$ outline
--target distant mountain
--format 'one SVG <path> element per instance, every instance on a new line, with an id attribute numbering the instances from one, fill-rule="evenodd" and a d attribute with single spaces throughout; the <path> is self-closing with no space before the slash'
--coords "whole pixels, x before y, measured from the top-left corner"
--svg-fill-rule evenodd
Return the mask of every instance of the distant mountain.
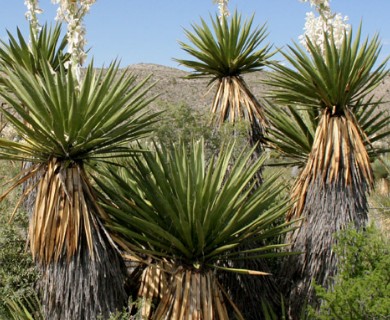
<path id="1" fill-rule="evenodd" d="M 183 103 L 191 107 L 198 109 L 209 108 L 216 90 L 214 83 L 208 88 L 209 78 L 199 79 L 185 79 L 190 73 L 179 69 L 153 64 L 134 64 L 127 67 L 130 71 L 139 77 L 140 80 L 152 74 L 150 82 L 157 82 L 151 91 L 152 94 L 159 94 L 159 96 L 153 105 L 158 106 L 162 104 L 178 104 Z M 266 73 L 262 72 L 258 72 L 246 76 L 250 88 L 255 95 L 263 95 L 265 91 L 265 85 L 260 82 L 265 77 Z"/>
<path id="2" fill-rule="evenodd" d="M 190 73 L 179 69 L 153 64 L 143 64 L 128 65 L 129 70 L 142 79 L 152 74 L 151 82 L 157 82 L 155 86 L 151 91 L 151 94 L 159 94 L 159 98 L 152 104 L 157 107 L 166 104 L 178 104 L 183 103 L 197 109 L 209 108 L 216 90 L 212 85 L 208 87 L 209 79 L 188 79 L 184 78 Z M 261 97 L 265 95 L 267 88 L 262 82 L 267 76 L 267 72 L 263 71 L 256 72 L 244 75 L 247 84 L 256 97 Z M 379 87 L 374 92 L 375 96 L 379 97 L 383 96 L 383 108 L 390 112 L 390 77 L 387 77 Z"/>

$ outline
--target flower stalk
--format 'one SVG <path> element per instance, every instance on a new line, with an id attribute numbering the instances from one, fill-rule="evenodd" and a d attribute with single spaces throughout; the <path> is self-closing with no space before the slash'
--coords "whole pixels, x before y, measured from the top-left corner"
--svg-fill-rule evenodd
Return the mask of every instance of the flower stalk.
<path id="1" fill-rule="evenodd" d="M 31 27 L 33 37 L 36 39 L 42 27 L 39 23 L 38 17 L 37 15 L 42 13 L 44 11 L 43 10 L 39 8 L 39 0 L 25 0 L 24 4 L 27 8 L 27 10 L 25 14 L 26 19 L 28 20 Z"/>
<path id="2" fill-rule="evenodd" d="M 83 22 L 84 16 L 89 12 L 90 8 L 95 2 L 97 0 L 52 0 L 53 4 L 58 4 L 57 14 L 55 19 L 58 21 L 65 21 L 68 25 L 67 30 L 68 48 L 68 52 L 70 55 L 70 61 L 64 66 L 67 68 L 71 67 L 74 72 L 77 81 L 80 82 L 80 70 L 87 57 L 87 54 L 85 50 L 85 46 L 87 42 L 85 37 L 86 33 L 86 28 Z"/>
<path id="3" fill-rule="evenodd" d="M 230 12 L 228 8 L 228 4 L 229 0 L 214 0 L 212 1 L 216 4 L 218 4 L 219 15 L 221 22 L 223 19 L 223 17 L 227 17 L 230 16 Z"/>
<path id="4" fill-rule="evenodd" d="M 333 13 L 330 7 L 330 0 L 300 0 L 303 2 L 310 2 L 311 7 L 314 7 L 318 14 L 317 17 L 314 12 L 308 12 L 306 15 L 306 20 L 304 28 L 304 34 L 299 37 L 301 43 L 309 52 L 308 40 L 320 47 L 324 54 L 326 49 L 325 50 L 326 45 L 325 36 L 331 37 L 335 44 L 338 50 L 342 45 L 345 35 L 350 32 L 351 27 L 347 22 L 349 17 L 345 16 L 344 17 L 339 13 Z"/>

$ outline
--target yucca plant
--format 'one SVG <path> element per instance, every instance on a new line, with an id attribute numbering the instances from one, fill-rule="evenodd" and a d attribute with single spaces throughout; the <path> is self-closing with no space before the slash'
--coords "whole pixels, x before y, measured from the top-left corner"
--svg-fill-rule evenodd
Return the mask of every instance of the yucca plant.
<path id="1" fill-rule="evenodd" d="M 380 104 L 372 98 L 372 90 L 386 77 L 385 61 L 376 66 L 380 50 L 378 36 L 361 41 L 361 27 L 355 36 L 351 32 L 345 36 L 341 48 L 337 48 L 331 36 L 325 36 L 325 53 L 308 39 L 308 53 L 298 46 L 289 46 L 290 53 L 283 53 L 290 66 L 276 65 L 269 82 L 274 88 L 271 96 L 278 102 L 294 109 L 300 108 L 307 109 L 308 114 L 318 115 L 318 124 L 313 138 L 309 137 L 312 131 L 308 130 L 305 145 L 312 140 L 311 150 L 307 157 L 307 161 L 292 190 L 293 207 L 286 218 L 290 219 L 299 217 L 303 218 L 300 229 L 291 236 L 293 244 L 291 250 L 305 253 L 288 259 L 283 270 L 290 296 L 292 314 L 297 315 L 304 299 L 314 302 L 311 284 L 313 280 L 324 286 L 336 272 L 336 260 L 332 249 L 334 233 L 352 223 L 357 228 L 366 225 L 368 208 L 367 201 L 367 193 L 373 185 L 373 175 L 370 163 L 370 155 L 368 151 L 372 146 L 369 139 L 373 137 L 376 123 L 383 127 L 387 119 L 374 117 L 375 108 Z M 303 124 L 296 127 L 302 129 L 307 125 Z M 294 116 L 301 124 L 305 122 Z"/>
<path id="2" fill-rule="evenodd" d="M 22 66 L 34 74 L 40 74 L 42 73 L 40 61 L 47 61 L 53 70 L 54 71 L 59 71 L 60 66 L 69 60 L 69 54 L 65 51 L 67 44 L 67 39 L 61 35 L 61 24 L 57 24 L 53 27 L 49 26 L 46 23 L 39 32 L 37 37 L 34 37 L 30 29 L 30 40 L 26 40 L 20 30 L 18 28 L 16 37 L 11 32 L 7 31 L 8 41 L 0 40 L 0 63 L 10 67 L 14 65 Z"/>
<path id="3" fill-rule="evenodd" d="M 256 28 L 252 28 L 254 16 L 243 22 L 240 14 L 235 12 L 231 18 L 224 16 L 211 18 L 212 30 L 202 18 L 201 25 L 192 24 L 193 31 L 185 30 L 186 35 L 191 44 L 180 42 L 181 48 L 196 60 L 175 59 L 180 64 L 193 70 L 188 78 L 210 77 L 209 85 L 217 82 L 217 88 L 211 108 L 217 127 L 226 121 L 233 123 L 240 121 L 249 122 L 250 128 L 249 135 L 253 145 L 259 141 L 262 142 L 267 123 L 262 106 L 251 92 L 242 76 L 243 74 L 261 70 L 272 55 L 269 43 L 260 48 L 266 37 L 266 29 L 265 25 Z"/>
<path id="4" fill-rule="evenodd" d="M 54 27 L 50 27 L 46 24 L 43 26 L 36 36 L 34 36 L 34 30 L 30 24 L 30 40 L 26 40 L 18 28 L 15 36 L 7 30 L 8 38 L 8 42 L 0 39 L 0 64 L 9 68 L 16 66 L 21 66 L 33 74 L 37 74 L 42 75 L 42 71 L 40 65 L 43 61 L 47 61 L 54 72 L 58 71 L 61 66 L 69 61 L 70 55 L 65 52 L 67 44 L 67 39 L 61 35 L 61 24 L 57 23 Z M 31 213 L 33 205 L 35 201 L 35 192 L 31 192 L 24 200 L 24 206 L 27 211 Z M 22 187 L 25 190 L 29 188 L 29 184 L 34 184 L 38 178 L 38 174 L 36 179 L 25 182 Z M 21 165 L 26 168 L 30 166 L 31 162 L 25 162 Z M 2 108 L 8 108 L 7 104 L 3 104 Z"/>
<path id="5" fill-rule="evenodd" d="M 277 165 L 293 165 L 302 167 L 306 164 L 312 148 L 316 130 L 320 119 L 320 110 L 310 108 L 272 103 L 270 100 L 265 105 L 266 114 L 272 129 L 267 137 L 267 142 L 270 147 L 276 150 L 286 159 Z M 383 102 L 379 101 L 374 101 L 374 96 L 369 100 L 354 106 L 353 112 L 357 122 L 367 138 L 364 142 L 371 162 L 375 160 L 379 155 L 389 152 L 389 148 L 380 143 L 390 132 L 388 125 L 390 117 L 381 107 Z"/>
<path id="6" fill-rule="evenodd" d="M 119 170 L 115 168 L 109 170 L 109 174 L 99 175 L 98 184 L 110 200 L 104 207 L 109 214 L 108 229 L 114 233 L 124 249 L 144 257 L 144 261 L 148 261 L 142 276 L 138 296 L 144 300 L 142 311 L 143 316 L 157 319 L 229 319 L 228 310 L 230 306 L 238 318 L 242 318 L 241 313 L 218 280 L 217 274 L 221 272 L 233 272 L 258 276 L 270 276 L 260 270 L 236 269 L 223 263 L 229 261 L 274 257 L 281 254 L 274 250 L 284 247 L 284 243 L 251 248 L 253 250 L 231 251 L 245 244 L 258 243 L 263 240 L 284 234 L 288 229 L 288 223 L 276 223 L 285 213 L 288 207 L 285 200 L 278 198 L 283 187 L 276 182 L 277 174 L 271 177 L 260 187 L 255 189 L 253 179 L 258 169 L 264 163 L 264 157 L 250 165 L 253 148 L 242 152 L 236 161 L 231 163 L 234 144 L 224 145 L 219 154 L 215 156 L 207 164 L 203 140 L 191 144 L 190 148 L 183 143 L 165 146 L 155 143 L 154 153 L 145 153 Z"/>
<path id="7" fill-rule="evenodd" d="M 10 319 L 17 320 L 45 320 L 44 316 L 40 302 L 35 292 L 27 292 L 20 296 L 16 296 L 12 298 L 7 298 L 6 303 L 8 310 Z"/>
<path id="8" fill-rule="evenodd" d="M 254 160 L 260 156 L 263 151 L 264 138 L 268 125 L 264 112 L 263 106 L 250 90 L 243 76 L 249 73 L 259 71 L 266 65 L 272 54 L 270 44 L 264 44 L 267 34 L 266 26 L 253 27 L 254 15 L 246 20 L 242 19 L 240 14 L 236 11 L 231 17 L 214 15 L 210 17 L 210 26 L 205 20 L 201 19 L 201 24 L 192 24 L 192 30 L 185 30 L 185 34 L 190 43 L 180 42 L 181 48 L 191 56 L 193 60 L 175 59 L 182 65 L 193 70 L 188 78 L 210 78 L 209 87 L 216 86 L 216 91 L 211 105 L 212 123 L 218 129 L 223 123 L 228 122 L 237 128 L 238 123 L 245 126 L 249 143 L 253 146 L 258 146 L 252 156 Z M 247 279 L 239 279 L 232 286 L 239 288 L 246 288 L 251 291 L 248 286 L 255 282 L 243 283 Z M 251 295 L 254 300 L 253 305 L 255 309 L 259 302 L 258 296 L 263 295 L 264 290 Z M 260 184 L 262 180 L 262 167 L 257 174 L 257 180 Z M 257 283 L 254 287 L 263 287 L 264 283 L 257 278 Z M 253 260 L 250 267 L 254 267 L 259 264 Z M 242 293 L 237 293 L 237 297 L 242 296 Z M 265 267 L 264 263 L 260 263 L 261 267 Z M 237 266 L 244 267 L 239 262 Z M 247 305 L 248 301 L 242 301 Z M 257 313 L 253 309 L 251 313 Z"/>
<path id="9" fill-rule="evenodd" d="M 37 187 L 35 206 L 30 221 L 29 234 L 30 246 L 34 260 L 41 266 L 43 274 L 42 288 L 42 302 L 46 318 L 52 319 L 94 319 L 100 314 L 107 318 L 111 311 L 122 308 L 127 299 L 124 287 L 123 262 L 100 221 L 105 214 L 96 202 L 95 192 L 89 178 L 91 165 L 114 158 L 134 155 L 135 151 L 130 143 L 150 133 L 155 115 L 143 110 L 150 100 L 145 98 L 147 79 L 136 85 L 134 76 L 120 70 L 117 63 L 112 63 L 107 70 L 94 71 L 93 64 L 89 65 L 81 82 L 75 82 L 73 73 L 60 66 L 57 72 L 53 72 L 52 66 L 42 59 L 39 63 L 40 74 L 34 74 L 22 65 L 1 65 L 0 95 L 13 110 L 1 109 L 4 115 L 18 133 L 21 141 L 0 140 L 0 158 L 15 161 L 28 161 L 34 164 L 16 177 L 12 188 L 40 173 L 38 182 L 29 189 Z"/>

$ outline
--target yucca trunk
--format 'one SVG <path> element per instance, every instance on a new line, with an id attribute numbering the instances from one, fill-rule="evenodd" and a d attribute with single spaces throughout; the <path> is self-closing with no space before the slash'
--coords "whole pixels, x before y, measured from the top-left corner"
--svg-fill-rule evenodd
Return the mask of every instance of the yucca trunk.
<path id="1" fill-rule="evenodd" d="M 267 123 L 263 107 L 249 89 L 241 76 L 228 76 L 221 78 L 218 82 L 218 86 L 211 109 L 212 114 L 213 114 L 218 125 L 225 123 L 223 122 L 237 123 L 241 121 L 247 121 L 250 126 L 249 140 L 253 146 L 256 142 L 264 143 L 264 134 L 267 127 Z"/>
<path id="2" fill-rule="evenodd" d="M 347 109 L 343 115 L 334 114 L 326 109 L 318 126 L 309 159 L 294 187 L 292 195 L 295 204 L 287 219 L 301 218 L 300 228 L 290 235 L 289 240 L 292 244 L 291 251 L 302 252 L 302 254 L 288 257 L 282 270 L 290 306 L 290 316 L 294 319 L 298 319 L 302 308 L 306 302 L 316 305 L 317 303 L 312 285 L 314 280 L 316 284 L 327 287 L 331 285 L 332 277 L 337 273 L 337 260 L 332 249 L 335 243 L 335 233 L 352 225 L 357 229 L 366 226 L 368 209 L 367 194 L 373 183 L 373 176 L 368 155 L 363 142 L 363 135 L 351 113 Z"/>
<path id="3" fill-rule="evenodd" d="M 264 108 L 248 88 L 244 80 L 241 76 L 226 76 L 218 80 L 218 88 L 215 95 L 211 109 L 216 125 L 220 126 L 224 123 L 228 122 L 234 125 L 241 122 L 246 121 L 249 127 L 247 136 L 249 147 L 257 146 L 251 157 L 253 162 L 259 159 L 263 152 L 263 145 L 265 141 L 264 136 L 268 126 L 265 114 Z M 258 183 L 262 183 L 262 170 L 260 169 L 256 176 Z"/>
<path id="4" fill-rule="evenodd" d="M 30 222 L 29 235 L 32 254 L 42 273 L 42 277 L 38 286 L 41 291 L 43 308 L 46 318 L 51 320 L 60 319 L 96 319 L 100 314 L 104 319 L 109 317 L 110 312 L 122 309 L 127 300 L 124 288 L 124 277 L 125 267 L 119 253 L 113 244 L 99 219 L 104 213 L 96 204 L 96 200 L 83 168 L 82 164 L 71 163 L 53 158 L 49 162 L 39 182 L 34 211 Z"/>
<path id="5" fill-rule="evenodd" d="M 23 210 L 27 213 L 29 217 L 31 217 L 33 213 L 35 205 L 36 199 L 37 190 L 35 187 L 39 182 L 40 179 L 42 175 L 42 168 L 39 167 L 40 172 L 38 172 L 35 174 L 21 185 L 22 191 L 24 195 L 23 202 L 22 207 L 23 205 Z M 31 162 L 23 162 L 21 165 L 23 171 L 27 172 L 34 164 Z"/>
<path id="6" fill-rule="evenodd" d="M 143 318 L 149 319 L 189 320 L 187 319 L 200 320 L 229 320 L 227 308 L 225 302 L 227 298 L 213 271 L 203 271 L 177 266 L 174 269 L 172 265 L 152 265 L 145 268 L 142 276 L 141 285 L 138 296 L 142 298 L 142 305 L 141 314 Z M 157 302 L 153 311 L 152 304 Z M 240 320 L 240 315 L 237 309 L 236 310 Z"/>

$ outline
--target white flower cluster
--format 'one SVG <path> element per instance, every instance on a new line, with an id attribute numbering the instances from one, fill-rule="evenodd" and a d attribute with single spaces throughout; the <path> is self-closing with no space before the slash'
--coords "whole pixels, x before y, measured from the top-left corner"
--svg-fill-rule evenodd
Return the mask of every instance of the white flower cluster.
<path id="1" fill-rule="evenodd" d="M 52 0 L 53 3 L 58 5 L 56 20 L 63 21 L 68 24 L 67 30 L 68 50 L 71 56 L 70 61 L 71 66 L 76 73 L 76 78 L 79 79 L 80 68 L 86 60 L 87 55 L 85 51 L 86 39 L 85 37 L 86 29 L 83 23 L 83 17 L 89 12 L 90 8 L 95 2 L 97 0 Z"/>
<path id="2" fill-rule="evenodd" d="M 316 7 L 324 6 L 329 8 L 330 7 L 329 0 L 301 0 L 301 2 L 310 2 L 310 4 L 313 8 L 313 6 Z"/>
<path id="3" fill-rule="evenodd" d="M 230 0 L 213 0 L 214 3 L 218 4 L 219 14 L 220 18 L 229 16 L 230 14 L 228 7 L 228 1 Z"/>
<path id="4" fill-rule="evenodd" d="M 300 43 L 307 48 L 307 37 L 314 44 L 318 45 L 325 53 L 325 34 L 328 38 L 332 38 L 337 48 L 341 48 L 345 34 L 349 32 L 351 27 L 347 22 L 349 17 L 344 17 L 340 14 L 335 14 L 331 12 L 329 0 L 301 0 L 302 2 L 306 2 L 310 1 L 311 6 L 315 7 L 319 15 L 317 16 L 312 12 L 306 13 L 306 21 L 304 29 L 304 35 L 300 36 Z"/>
<path id="5" fill-rule="evenodd" d="M 43 10 L 39 8 L 39 0 L 25 0 L 24 3 L 27 8 L 27 12 L 25 14 L 26 19 L 28 20 L 32 29 L 33 36 L 36 38 L 41 28 L 41 24 L 40 26 L 37 16 L 37 15 L 42 13 L 44 11 Z"/>

